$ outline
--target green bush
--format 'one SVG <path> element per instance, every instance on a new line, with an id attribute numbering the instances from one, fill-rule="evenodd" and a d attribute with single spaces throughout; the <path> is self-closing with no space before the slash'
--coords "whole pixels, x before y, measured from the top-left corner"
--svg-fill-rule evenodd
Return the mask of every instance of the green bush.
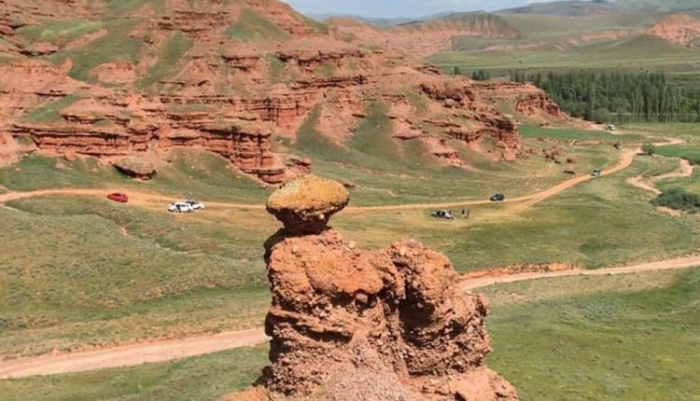
<path id="1" fill-rule="evenodd" d="M 655 154 L 657 150 L 656 146 L 654 144 L 650 143 L 644 143 L 641 149 L 643 153 L 648 155 L 651 156 Z"/>
<path id="2" fill-rule="evenodd" d="M 651 203 L 658 207 L 665 207 L 677 210 L 689 211 L 695 213 L 700 211 L 700 195 L 690 193 L 678 188 L 673 188 L 662 194 Z"/>

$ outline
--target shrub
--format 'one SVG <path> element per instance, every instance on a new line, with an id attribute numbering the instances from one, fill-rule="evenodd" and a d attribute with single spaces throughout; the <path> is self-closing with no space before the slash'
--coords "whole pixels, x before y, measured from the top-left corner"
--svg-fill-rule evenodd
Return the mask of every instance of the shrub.
<path id="1" fill-rule="evenodd" d="M 641 149 L 643 150 L 641 151 L 650 156 L 651 156 L 655 154 L 657 149 L 655 145 L 651 143 L 644 143 Z"/>
<path id="2" fill-rule="evenodd" d="M 700 195 L 687 192 L 682 189 L 675 188 L 667 191 L 662 194 L 656 199 L 652 201 L 652 204 L 658 207 L 665 207 L 677 210 L 681 210 L 696 213 L 700 210 Z"/>

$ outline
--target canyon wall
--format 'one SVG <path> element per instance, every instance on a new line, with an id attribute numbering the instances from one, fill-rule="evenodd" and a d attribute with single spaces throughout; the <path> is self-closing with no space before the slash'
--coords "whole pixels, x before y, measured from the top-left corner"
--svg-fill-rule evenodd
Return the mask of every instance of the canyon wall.
<path id="1" fill-rule="evenodd" d="M 12 48 L 7 50 L 8 58 L 0 64 L 0 133 L 32 139 L 40 151 L 111 158 L 150 150 L 197 146 L 228 158 L 239 170 L 274 185 L 310 168 L 307 160 L 300 164 L 294 150 L 298 129 L 313 116 L 318 116 L 313 128 L 342 147 L 369 114 L 371 107 L 378 107 L 391 119 L 395 141 L 420 140 L 437 160 L 460 167 L 464 162 L 447 140 L 459 140 L 470 146 L 492 137 L 502 151 L 501 159 L 514 160 L 521 148 L 516 125 L 494 107 L 504 99 L 517 103 L 518 110 L 527 115 L 541 113 L 561 117 L 557 107 L 539 90 L 524 84 L 480 84 L 463 77 L 448 77 L 438 69 L 397 50 L 369 49 L 337 39 L 318 24 L 309 22 L 287 6 L 274 1 L 213 2 L 203 12 L 197 1 L 167 0 L 163 9 L 135 8 L 118 15 L 129 28 L 114 27 L 108 7 L 100 1 L 71 3 L 95 27 L 83 36 L 50 42 L 51 54 L 21 51 L 38 43 L 25 29 L 39 29 L 53 19 L 60 20 L 70 15 L 65 5 L 53 5 L 42 12 L 20 0 L 0 0 L 9 8 L 0 20 L 0 34 Z M 99 50 L 96 44 L 106 41 L 131 41 L 136 53 L 110 55 L 105 61 L 86 69 L 78 53 Z M 177 58 L 163 61 L 176 44 L 182 48 Z M 262 26 L 274 39 L 260 36 L 251 26 Z"/>

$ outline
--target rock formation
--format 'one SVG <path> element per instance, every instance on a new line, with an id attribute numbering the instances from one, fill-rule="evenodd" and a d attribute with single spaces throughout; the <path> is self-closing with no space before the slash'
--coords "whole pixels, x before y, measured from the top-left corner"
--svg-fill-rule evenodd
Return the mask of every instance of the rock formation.
<path id="1" fill-rule="evenodd" d="M 113 163 L 114 167 L 120 172 L 131 177 L 143 180 L 148 180 L 152 178 L 157 174 L 157 170 L 153 162 L 143 158 L 129 157 L 125 157 Z"/>
<path id="2" fill-rule="evenodd" d="M 44 8 L 24 0 L 0 0 L 5 10 L 0 19 L 0 97 L 0 132 L 31 139 L 40 151 L 117 158 L 157 149 L 197 146 L 221 155 L 242 171 L 274 185 L 310 170 L 310 161 L 293 156 L 298 131 L 306 122 L 331 141 L 344 145 L 377 104 L 392 122 L 394 141 L 421 141 L 432 155 L 447 165 L 464 165 L 458 153 L 446 141 L 456 139 L 473 146 L 489 136 L 499 143 L 503 159 L 512 160 L 521 151 L 517 127 L 496 109 L 505 96 L 526 114 L 560 115 L 557 107 L 541 91 L 527 85 L 503 84 L 508 94 L 491 101 L 500 84 L 487 87 L 466 78 L 446 76 L 437 68 L 412 57 L 401 50 L 368 49 L 356 43 L 343 41 L 333 29 L 308 20 L 277 0 L 240 0 L 236 1 L 166 0 L 157 11 L 147 2 L 126 7 L 117 14 L 103 0 L 60 2 L 47 1 Z M 36 42 L 36 35 L 48 22 L 80 16 L 86 21 L 86 34 L 76 37 L 50 37 L 51 43 Z M 501 21 L 486 16 L 460 23 L 459 29 L 499 35 Z M 109 54 L 102 63 L 86 65 L 80 54 L 98 52 L 105 43 L 117 43 L 116 54 Z M 502 33 L 509 37 L 518 33 L 506 29 Z M 272 146 L 284 139 L 289 146 Z M 263 35 L 250 26 L 266 30 Z"/>
<path id="3" fill-rule="evenodd" d="M 484 324 L 489 306 L 487 298 L 461 293 L 457 287 L 459 277 L 446 257 L 427 248 L 415 241 L 400 242 L 387 249 L 372 251 L 361 250 L 326 225 L 329 218 L 348 204 L 349 196 L 341 184 L 309 176 L 289 182 L 269 198 L 268 207 L 286 226 L 266 242 L 266 260 L 273 302 L 266 320 L 266 333 L 272 338 L 270 354 L 272 365 L 266 378 L 268 388 L 273 393 L 308 397 L 312 400 L 438 400 L 503 401 L 518 400 L 514 388 L 485 366 L 484 358 L 490 350 L 490 341 Z"/>
<path id="4" fill-rule="evenodd" d="M 673 14 L 665 17 L 652 27 L 646 32 L 650 35 L 658 37 L 667 41 L 691 48 L 700 37 L 700 21 L 687 14 Z"/>

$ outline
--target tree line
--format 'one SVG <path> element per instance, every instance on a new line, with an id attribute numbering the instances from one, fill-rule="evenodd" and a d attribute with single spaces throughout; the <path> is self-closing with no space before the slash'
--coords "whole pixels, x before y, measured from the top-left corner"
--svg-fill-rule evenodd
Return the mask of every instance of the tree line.
<path id="1" fill-rule="evenodd" d="M 600 123 L 609 122 L 616 122 L 620 123 L 634 121 L 659 122 L 700 122 L 700 90 L 681 88 L 669 82 L 665 74 L 660 72 L 646 72 L 636 73 L 616 72 L 596 74 L 592 72 L 542 73 L 527 74 L 521 71 L 511 73 L 511 80 L 518 82 L 531 82 L 548 93 L 551 98 L 565 111 L 573 116 Z"/>

